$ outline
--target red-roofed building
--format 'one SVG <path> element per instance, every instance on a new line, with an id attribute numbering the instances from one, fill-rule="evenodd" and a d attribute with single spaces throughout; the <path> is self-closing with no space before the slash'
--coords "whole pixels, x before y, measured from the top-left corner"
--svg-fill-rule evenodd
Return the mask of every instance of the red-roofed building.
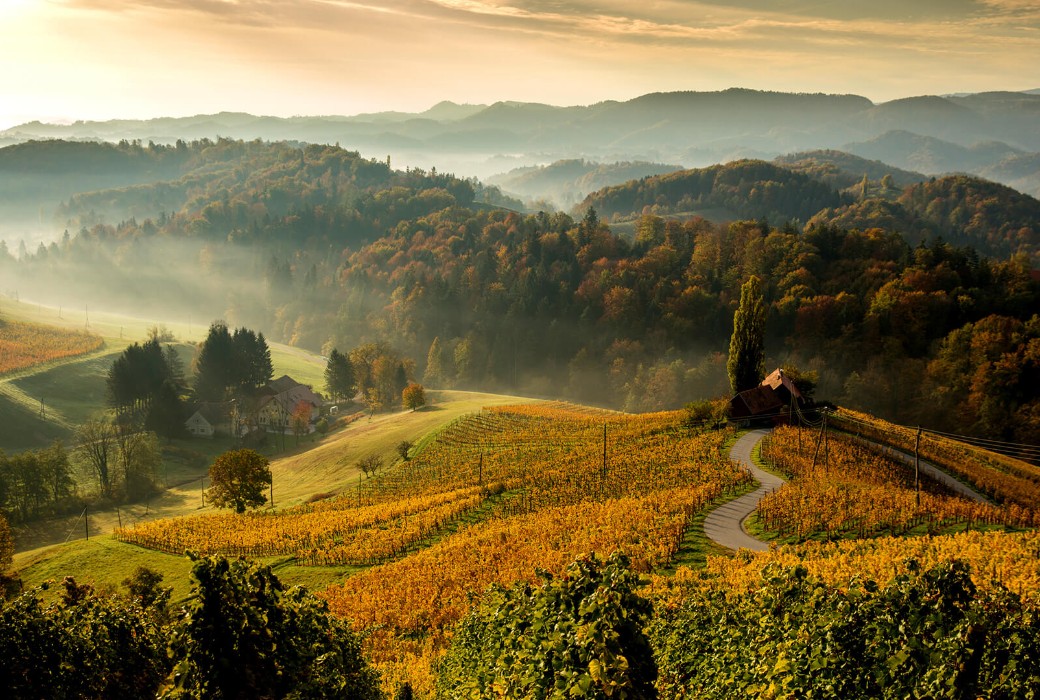
<path id="1" fill-rule="evenodd" d="M 792 381 L 778 368 L 764 379 L 759 386 L 739 393 L 730 400 L 730 421 L 737 422 L 769 421 L 775 423 L 789 423 L 792 406 L 801 407 L 804 400 L 801 393 Z"/>

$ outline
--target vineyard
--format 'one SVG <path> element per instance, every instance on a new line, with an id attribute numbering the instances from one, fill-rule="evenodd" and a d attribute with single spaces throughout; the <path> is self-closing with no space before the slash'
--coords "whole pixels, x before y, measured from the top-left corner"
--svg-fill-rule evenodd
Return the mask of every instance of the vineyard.
<path id="1" fill-rule="evenodd" d="M 916 530 L 932 534 L 956 528 L 964 529 L 981 526 L 1036 527 L 1040 524 L 1040 512 L 1014 503 L 1002 506 L 976 502 L 951 494 L 942 486 L 922 476 L 920 493 L 915 492 L 913 468 L 880 448 L 841 434 L 828 436 L 827 450 L 822 451 L 798 428 L 780 427 L 763 440 L 761 453 L 764 460 L 792 477 L 792 481 L 759 501 L 758 517 L 765 529 L 781 537 L 802 540 L 815 537 L 826 539 L 852 535 L 861 538 L 883 534 L 908 534 Z"/>
<path id="2" fill-rule="evenodd" d="M 922 432 L 919 447 L 920 456 L 967 482 L 988 496 L 1001 503 L 1014 504 L 1030 509 L 1040 508 L 1040 468 L 1020 460 L 929 432 Z M 895 425 L 866 414 L 842 408 L 831 417 L 835 427 L 912 454 L 916 443 L 917 431 L 903 426 Z"/>
<path id="3" fill-rule="evenodd" d="M 375 565 L 323 593 L 334 613 L 347 617 L 357 629 L 370 631 L 369 649 L 391 684 L 407 679 L 417 689 L 431 687 L 431 659 L 446 645 L 452 625 L 466 613 L 474 596 L 492 584 L 534 579 L 538 569 L 559 573 L 580 554 L 626 551 L 638 571 L 649 572 L 673 559 L 695 515 L 717 497 L 743 489 L 750 476 L 729 461 L 722 432 L 691 432 L 681 426 L 681 413 L 669 413 L 632 416 L 559 404 L 494 407 L 451 423 L 416 455 L 338 497 L 272 513 L 206 515 L 157 521 L 118 531 L 120 540 L 169 552 L 195 551 L 256 556 L 291 555 L 302 565 Z"/>
<path id="4" fill-rule="evenodd" d="M 760 501 L 757 518 L 766 535 L 793 544 L 733 557 L 709 557 L 705 569 L 679 568 L 670 578 L 656 573 L 673 565 L 698 516 L 723 497 L 748 491 L 751 476 L 728 458 L 728 432 L 690 430 L 679 412 L 627 415 L 558 403 L 492 407 L 456 420 L 419 445 L 412 456 L 332 498 L 280 510 L 250 514 L 208 514 L 139 524 L 117 531 L 122 541 L 162 551 L 289 558 L 301 567 L 350 567 L 351 575 L 320 593 L 332 612 L 365 634 L 366 651 L 383 676 L 383 686 L 390 695 L 406 681 L 418 698 L 435 696 L 436 664 L 455 639 L 456 627 L 490 586 L 537 585 L 540 572 L 560 576 L 572 562 L 593 553 L 624 552 L 633 570 L 651 582 L 661 697 L 699 696 L 708 685 L 685 685 L 699 663 L 697 684 L 728 676 L 727 664 L 716 668 L 703 658 L 713 641 L 697 652 L 670 625 L 691 624 L 708 610 L 722 610 L 730 599 L 750 619 L 774 586 L 811 598 L 826 587 L 837 606 L 848 595 L 848 606 L 880 606 L 906 588 L 933 586 L 935 577 L 949 576 L 964 584 L 961 568 L 920 574 L 955 559 L 965 564 L 979 590 L 1000 600 L 1005 586 L 1034 606 L 1040 581 L 1040 534 L 1030 529 L 1040 525 L 1036 509 L 1012 497 L 995 504 L 968 500 L 925 478 L 915 491 L 913 469 L 888 451 L 834 430 L 820 447 L 818 433 L 780 426 L 762 443 L 761 458 L 791 481 Z M 1026 477 L 1029 465 L 974 465 L 961 456 L 961 468 L 987 483 Z M 858 592 L 867 579 L 875 597 Z M 948 461 L 958 455 L 947 446 Z"/>
<path id="5" fill-rule="evenodd" d="M 101 337 L 85 331 L 75 331 L 37 324 L 3 319 L 0 323 L 0 375 L 28 368 L 46 362 L 84 354 L 101 348 L 104 343 Z"/>
<path id="6" fill-rule="evenodd" d="M 829 542 L 811 542 L 779 548 L 750 557 L 711 558 L 705 572 L 701 574 L 686 570 L 673 581 L 657 581 L 661 589 L 681 590 L 683 581 L 693 582 L 735 595 L 760 586 L 767 567 L 805 567 L 810 575 L 832 585 L 847 587 L 856 579 L 870 579 L 882 585 L 909 571 L 912 563 L 925 569 L 954 560 L 963 561 L 971 567 L 973 581 L 980 589 L 994 590 L 1001 586 L 1035 604 L 1040 604 L 1040 531 L 1015 533 L 974 531 L 933 537 L 881 537 L 872 539 Z"/>

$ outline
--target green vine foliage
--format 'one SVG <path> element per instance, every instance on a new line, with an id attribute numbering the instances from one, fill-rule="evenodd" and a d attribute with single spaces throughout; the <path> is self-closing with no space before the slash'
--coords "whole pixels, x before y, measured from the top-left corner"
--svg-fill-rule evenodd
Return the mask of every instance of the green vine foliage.
<path id="1" fill-rule="evenodd" d="M 576 560 L 559 579 L 543 572 L 541 586 L 521 584 L 509 589 L 496 588 L 459 624 L 451 646 L 438 665 L 437 697 L 441 698 L 612 698 L 632 700 L 657 697 L 654 685 L 657 673 L 649 642 L 643 631 L 652 611 L 650 603 L 638 595 L 639 577 L 629 570 L 626 556 L 614 553 L 606 562 L 592 556 Z"/>
<path id="2" fill-rule="evenodd" d="M 339 697 L 360 700 L 382 698 L 377 672 L 365 663 L 360 642 L 347 623 L 328 614 L 326 605 L 298 586 L 285 590 L 268 566 L 243 559 L 233 560 L 217 556 L 196 559 L 192 573 L 198 584 L 186 614 L 174 629 L 170 643 L 171 656 L 176 660 L 164 698 L 256 699 L 261 698 L 320 698 Z"/>
<path id="3" fill-rule="evenodd" d="M 882 588 L 870 581 L 855 581 L 845 590 L 836 590 L 808 577 L 803 566 L 789 569 L 766 568 L 761 586 L 753 592 L 736 596 L 691 588 L 683 605 L 659 614 L 650 628 L 660 672 L 661 697 L 858 698 L 1012 699 L 1038 697 L 1040 686 L 1040 621 L 1035 610 L 1007 590 L 977 591 L 963 562 L 945 563 L 922 573 L 911 561 L 910 571 Z"/>
<path id="4" fill-rule="evenodd" d="M 63 591 L 58 600 L 46 604 L 41 598 L 41 589 L 34 589 L 9 602 L 0 612 L 0 687 L 5 698 L 131 698 L 152 697 L 170 667 L 165 652 L 165 636 L 156 618 L 126 598 L 97 596 L 89 586 L 80 586 L 70 577 L 62 582 Z"/>

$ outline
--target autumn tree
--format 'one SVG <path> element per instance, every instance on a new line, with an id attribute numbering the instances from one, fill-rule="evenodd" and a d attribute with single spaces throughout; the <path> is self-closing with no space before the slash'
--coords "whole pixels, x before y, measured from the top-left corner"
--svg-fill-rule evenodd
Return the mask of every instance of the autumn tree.
<path id="1" fill-rule="evenodd" d="M 422 385 L 415 383 L 411 383 L 402 391 L 402 402 L 405 408 L 413 411 L 424 406 L 426 402 L 424 389 Z"/>
<path id="2" fill-rule="evenodd" d="M 727 369 L 732 391 L 738 393 L 755 387 L 760 383 L 764 374 L 764 345 L 765 307 L 759 278 L 753 275 L 742 285 L 740 303 L 734 315 L 734 328 L 730 344 Z"/>
<path id="3" fill-rule="evenodd" d="M 312 409 L 312 405 L 305 401 L 301 400 L 294 406 L 290 421 L 291 426 L 298 446 L 300 437 L 308 433 L 310 424 Z"/>
<path id="4" fill-rule="evenodd" d="M 253 449 L 241 449 L 226 452 L 218 456 L 209 470 L 209 475 L 212 485 L 207 494 L 215 506 L 222 507 L 234 507 L 237 513 L 243 513 L 247 509 L 261 506 L 266 503 L 265 488 L 271 484 L 272 478 L 268 459 Z"/>

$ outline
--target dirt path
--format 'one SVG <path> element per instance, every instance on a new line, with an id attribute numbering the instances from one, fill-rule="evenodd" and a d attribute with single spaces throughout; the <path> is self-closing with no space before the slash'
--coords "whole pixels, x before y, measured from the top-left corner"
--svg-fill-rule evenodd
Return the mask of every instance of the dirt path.
<path id="1" fill-rule="evenodd" d="M 981 503 L 994 504 L 992 500 L 976 491 L 931 462 L 920 459 L 920 472 L 934 481 L 939 483 L 948 488 L 958 495 Z M 850 433 L 844 433 L 866 444 L 873 445 L 887 454 L 905 463 L 912 469 L 915 461 L 914 455 L 861 437 L 855 436 Z"/>
<path id="2" fill-rule="evenodd" d="M 767 543 L 749 535 L 744 528 L 743 522 L 755 509 L 759 500 L 769 492 L 781 486 L 784 482 L 781 478 L 757 468 L 752 462 L 751 455 L 754 446 L 770 431 L 763 429 L 758 429 L 750 432 L 740 438 L 731 448 L 730 455 L 732 459 L 750 470 L 755 479 L 760 482 L 760 487 L 753 492 L 740 497 L 717 508 L 708 514 L 704 522 L 704 533 L 713 541 L 725 547 L 735 550 L 743 548 L 755 551 L 766 551 L 770 547 Z"/>

